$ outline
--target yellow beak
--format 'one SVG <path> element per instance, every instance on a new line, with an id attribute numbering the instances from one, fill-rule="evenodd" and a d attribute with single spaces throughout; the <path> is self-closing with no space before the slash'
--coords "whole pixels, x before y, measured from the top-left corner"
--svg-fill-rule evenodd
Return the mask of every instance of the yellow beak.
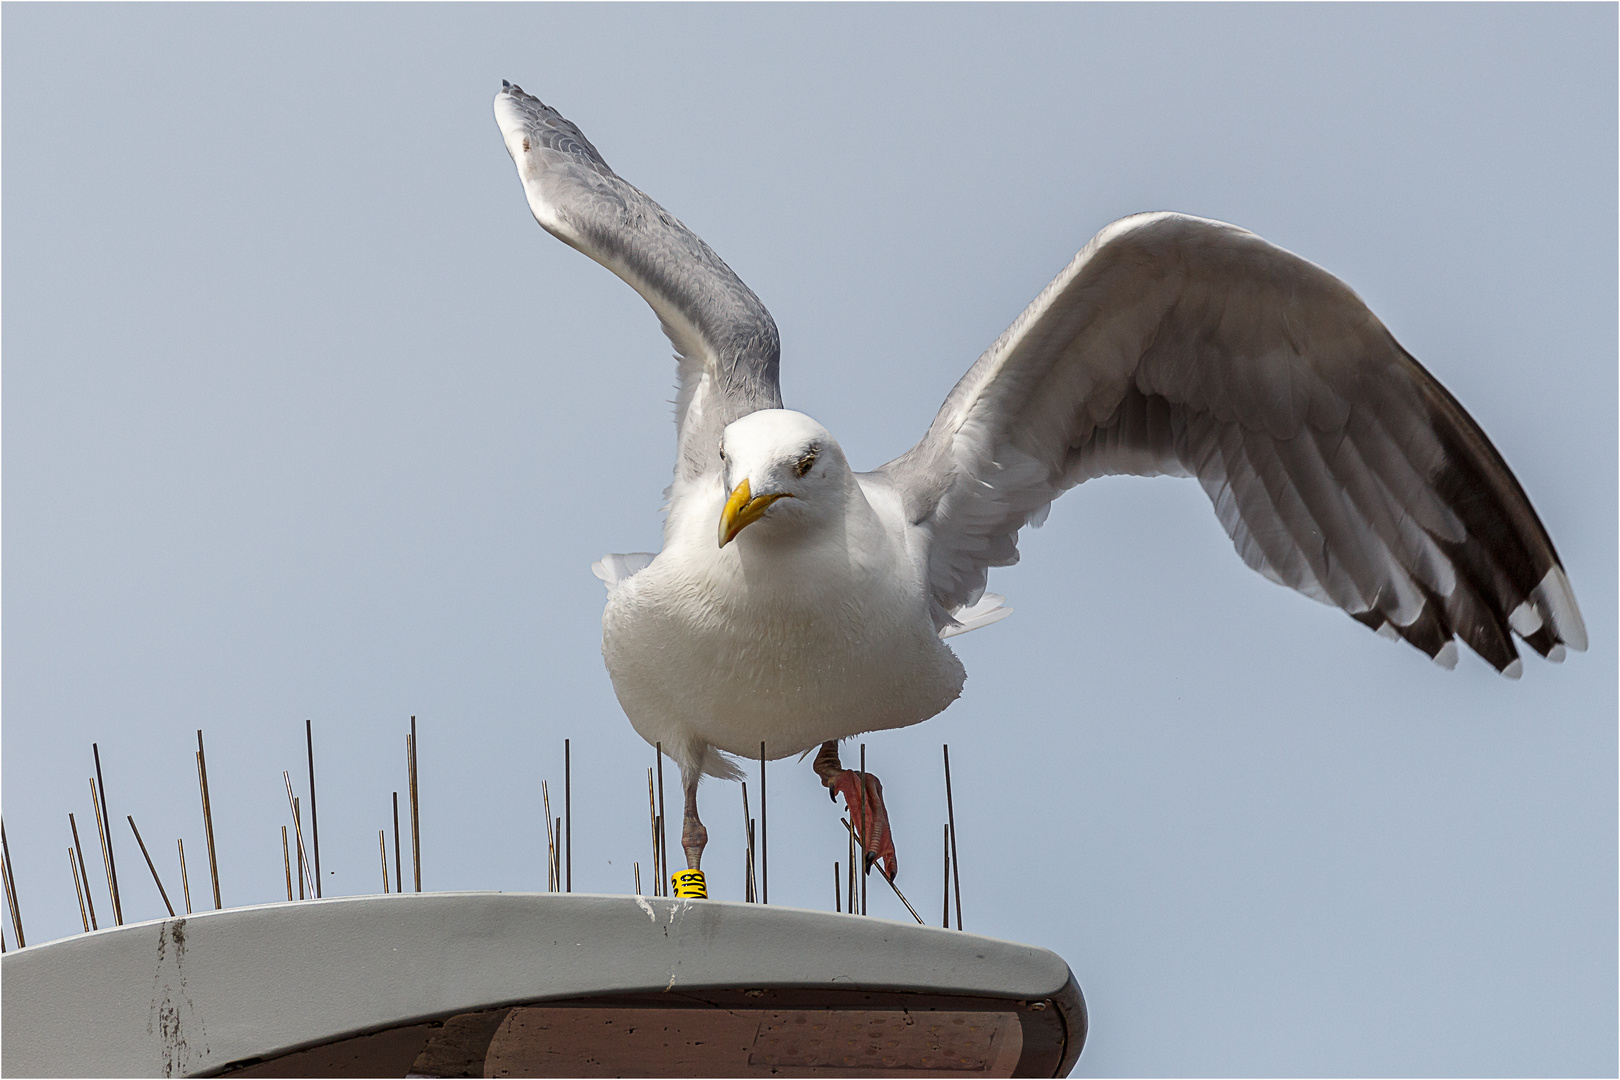
<path id="1" fill-rule="evenodd" d="M 752 497 L 748 480 L 744 479 L 730 494 L 721 516 L 718 529 L 719 545 L 722 549 L 746 527 L 759 519 L 770 505 L 781 497 L 793 497 L 787 493 L 777 493 Z"/>

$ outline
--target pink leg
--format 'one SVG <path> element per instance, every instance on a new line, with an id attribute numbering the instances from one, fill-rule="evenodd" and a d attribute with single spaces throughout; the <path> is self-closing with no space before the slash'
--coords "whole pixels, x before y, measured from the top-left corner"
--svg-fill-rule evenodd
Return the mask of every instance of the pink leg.
<path id="1" fill-rule="evenodd" d="M 836 741 L 827 741 L 820 749 L 813 766 L 834 800 L 841 793 L 844 797 L 851 821 L 865 845 L 867 869 L 881 858 L 886 877 L 893 881 L 897 874 L 897 856 L 879 780 L 870 773 L 865 774 L 865 788 L 862 792 L 861 773 L 841 767 Z"/>
<path id="2" fill-rule="evenodd" d="M 681 838 L 688 869 L 699 870 L 702 856 L 708 839 L 707 831 L 698 816 L 697 791 L 701 773 L 695 769 L 689 775 L 682 769 L 682 780 L 684 795 L 684 812 Z"/>

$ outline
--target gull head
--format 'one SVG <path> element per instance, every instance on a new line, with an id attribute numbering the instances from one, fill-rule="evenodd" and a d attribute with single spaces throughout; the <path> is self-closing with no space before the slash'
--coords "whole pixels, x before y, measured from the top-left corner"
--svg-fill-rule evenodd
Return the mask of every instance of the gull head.
<path id="1" fill-rule="evenodd" d="M 718 523 L 718 545 L 723 548 L 748 526 L 762 520 L 773 523 L 767 532 L 789 527 L 796 532 L 841 512 L 851 474 L 843 452 L 824 427 L 808 416 L 788 409 L 759 410 L 733 422 L 723 430 L 720 448 L 723 486 L 729 494 Z"/>

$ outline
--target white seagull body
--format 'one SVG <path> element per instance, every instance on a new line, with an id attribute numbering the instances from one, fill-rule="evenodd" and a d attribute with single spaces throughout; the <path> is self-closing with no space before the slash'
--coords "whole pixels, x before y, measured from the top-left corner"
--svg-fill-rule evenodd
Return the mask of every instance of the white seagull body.
<path id="1" fill-rule="evenodd" d="M 687 857 L 694 868 L 703 845 L 695 798 L 698 777 L 736 773 L 721 753 L 780 758 L 824 745 L 816 767 L 829 787 L 861 797 L 836 762 L 836 739 L 924 721 L 959 696 L 965 672 L 943 639 L 1010 613 L 986 587 L 988 569 L 1017 562 L 1017 535 L 1069 487 L 1106 474 L 1190 476 L 1202 485 L 1239 554 L 1252 569 L 1453 667 L 1459 639 L 1510 678 L 1522 673 L 1515 636 L 1552 661 L 1587 645 L 1580 613 L 1551 541 L 1513 475 L 1479 427 L 1341 280 L 1233 225 L 1170 213 L 1138 214 L 1105 227 L 959 380 L 921 442 L 874 472 L 854 474 L 833 437 L 811 418 L 781 407 L 777 328 L 761 302 L 697 236 L 611 170 L 574 124 L 510 84 L 495 97 L 495 115 L 536 219 L 546 230 L 612 270 L 649 301 L 678 352 L 678 450 L 662 553 L 608 556 L 594 568 L 609 586 L 602 650 L 619 699 L 636 730 L 676 758 L 687 786 Z M 861 820 L 894 870 L 885 822 L 865 813 Z"/>
<path id="2" fill-rule="evenodd" d="M 796 754 L 865 731 L 906 726 L 936 714 L 958 697 L 966 672 L 939 635 L 929 613 L 922 567 L 908 549 L 908 526 L 898 500 L 881 486 L 861 484 L 847 468 L 828 434 L 803 414 L 770 410 L 737 421 L 728 437 L 728 457 L 739 459 L 749 436 L 791 433 L 790 443 L 820 445 L 825 497 L 816 501 L 834 513 L 813 516 L 808 497 L 780 505 L 735 542 L 720 548 L 716 530 L 733 484 L 711 475 L 687 491 L 672 492 L 665 548 L 645 568 L 612 585 L 603 625 L 603 652 L 618 696 L 637 731 L 651 743 L 662 743 L 682 765 L 701 765 L 707 772 L 729 776 L 731 766 L 711 750 L 757 757 L 762 740 L 772 758 Z M 755 492 L 775 485 L 756 472 L 746 478 Z"/>

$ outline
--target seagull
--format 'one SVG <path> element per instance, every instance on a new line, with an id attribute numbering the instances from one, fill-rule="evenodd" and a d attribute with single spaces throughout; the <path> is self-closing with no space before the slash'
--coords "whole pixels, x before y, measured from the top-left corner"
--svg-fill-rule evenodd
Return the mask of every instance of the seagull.
<path id="1" fill-rule="evenodd" d="M 916 446 L 875 470 L 855 473 L 835 437 L 813 418 L 782 405 L 777 326 L 760 300 L 697 235 L 612 170 L 579 128 L 520 87 L 503 82 L 493 112 L 539 226 L 619 276 L 650 304 L 678 355 L 677 450 L 660 553 L 610 554 L 592 568 L 608 587 L 601 648 L 615 692 L 633 728 L 680 766 L 684 798 L 682 841 L 689 869 L 699 871 L 707 835 L 697 811 L 699 779 L 742 775 L 729 757 L 808 755 L 833 800 L 843 795 L 871 868 L 878 859 L 891 881 L 899 870 L 879 781 L 840 764 L 838 742 L 859 733 L 910 726 L 940 713 L 960 695 L 966 672 L 946 640 L 1010 615 L 1003 597 L 986 591 L 988 569 L 1016 563 L 1019 530 L 1042 523 L 1057 495 L 1104 474 L 1195 478 L 1244 562 L 1259 573 L 1454 668 L 1460 640 L 1509 679 L 1523 673 L 1515 638 L 1554 663 L 1588 644 L 1581 614 L 1550 538 L 1503 458 L 1454 397 L 1408 353 L 1348 286 L 1321 268 L 1234 225 L 1170 212 L 1141 213 L 1109 224 L 1088 243 L 964 374 Z"/>

